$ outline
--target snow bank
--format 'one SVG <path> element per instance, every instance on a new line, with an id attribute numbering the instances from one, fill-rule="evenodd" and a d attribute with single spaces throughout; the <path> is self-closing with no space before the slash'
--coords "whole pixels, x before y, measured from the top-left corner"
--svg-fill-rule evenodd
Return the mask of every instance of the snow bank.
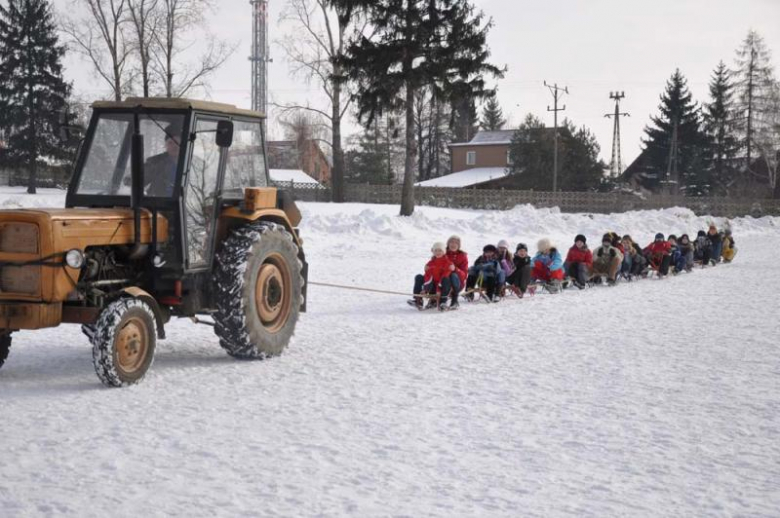
<path id="1" fill-rule="evenodd" d="M 424 207 L 417 207 L 412 217 L 400 217 L 396 206 L 355 204 L 316 206 L 302 203 L 304 215 L 302 227 L 305 232 L 358 236 L 371 233 L 403 240 L 412 234 L 429 236 L 431 241 L 442 239 L 453 233 L 472 235 L 488 242 L 496 242 L 501 239 L 508 239 L 513 243 L 524 241 L 530 244 L 542 237 L 552 237 L 559 247 L 569 247 L 575 235 L 582 233 L 597 243 L 604 233 L 611 230 L 623 234 L 629 234 L 641 244 L 649 243 L 657 232 L 680 235 L 684 233 L 695 235 L 698 230 L 706 230 L 711 222 L 720 228 L 731 227 L 736 237 L 768 232 L 780 232 L 780 217 L 746 217 L 733 219 L 697 216 L 687 208 L 636 211 L 616 214 L 576 214 L 562 213 L 556 208 L 537 209 L 529 205 L 520 205 L 508 211 L 478 211 Z"/>

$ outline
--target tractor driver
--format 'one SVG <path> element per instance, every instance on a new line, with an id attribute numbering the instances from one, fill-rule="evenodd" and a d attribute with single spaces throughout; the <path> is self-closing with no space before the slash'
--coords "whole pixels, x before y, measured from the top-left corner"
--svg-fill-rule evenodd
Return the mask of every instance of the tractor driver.
<path id="1" fill-rule="evenodd" d="M 180 138 L 178 129 L 172 124 L 165 127 L 165 152 L 158 154 L 147 159 L 145 165 L 145 192 L 147 196 L 156 197 L 171 197 L 173 194 L 176 177 L 180 147 Z"/>

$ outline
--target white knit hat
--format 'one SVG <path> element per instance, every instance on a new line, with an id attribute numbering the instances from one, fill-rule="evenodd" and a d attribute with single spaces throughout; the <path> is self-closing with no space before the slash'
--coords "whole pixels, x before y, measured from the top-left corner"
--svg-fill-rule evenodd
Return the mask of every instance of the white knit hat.
<path id="1" fill-rule="evenodd" d="M 430 251 L 435 252 L 437 250 L 446 251 L 446 248 L 444 243 L 440 242 L 435 242 L 432 247 Z"/>
<path id="2" fill-rule="evenodd" d="M 509 245 L 507 241 L 503 239 L 499 241 L 497 246 L 500 248 L 504 248 L 508 249 L 509 247 Z"/>
<path id="3" fill-rule="evenodd" d="M 538 251 L 543 252 L 545 252 L 552 248 L 552 245 L 549 239 L 545 238 L 538 240 L 537 247 Z"/>

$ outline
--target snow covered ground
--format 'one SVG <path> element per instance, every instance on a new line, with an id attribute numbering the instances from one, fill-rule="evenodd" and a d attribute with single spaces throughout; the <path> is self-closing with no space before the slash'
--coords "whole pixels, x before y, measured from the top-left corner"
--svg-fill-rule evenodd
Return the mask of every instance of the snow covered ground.
<path id="1" fill-rule="evenodd" d="M 257 363 L 236 362 L 223 354 L 210 329 L 182 321 L 172 324 L 146 382 L 128 389 L 103 389 L 91 368 L 91 350 L 77 327 L 15 334 L 10 359 L 0 372 L 0 516 L 578 516 L 777 516 L 780 506 L 780 330 L 777 299 L 780 219 L 746 219 L 731 222 L 740 251 L 736 262 L 661 281 L 652 280 L 491 305 L 472 305 L 448 314 L 417 313 L 402 298 L 310 287 L 310 312 L 302 317 L 294 342 L 282 358 Z M 606 229 L 631 233 L 643 244 L 656 232 L 694 232 L 710 221 L 680 209 L 609 216 L 564 214 L 525 207 L 496 212 L 419 208 L 412 218 L 398 218 L 394 206 L 302 204 L 311 280 L 408 291 L 414 274 L 422 268 L 432 242 L 459 233 L 469 253 L 501 238 L 530 243 L 547 234 L 564 247 L 581 231 L 595 243 Z M 0 206 L 40 205 L 39 200 L 6 191 L 0 193 Z M 53 192 L 47 201 L 63 201 Z"/>

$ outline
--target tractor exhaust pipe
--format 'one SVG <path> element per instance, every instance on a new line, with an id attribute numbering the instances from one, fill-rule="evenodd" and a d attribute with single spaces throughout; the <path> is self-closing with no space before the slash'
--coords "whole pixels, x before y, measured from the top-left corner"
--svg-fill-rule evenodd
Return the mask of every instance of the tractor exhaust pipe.
<path id="1" fill-rule="evenodd" d="M 140 131 L 140 118 L 137 110 L 134 115 L 134 125 L 131 143 L 131 205 L 133 210 L 134 226 L 134 245 L 128 257 L 133 260 L 143 257 L 147 252 L 148 246 L 141 244 L 141 212 L 143 204 L 144 190 L 144 138 Z"/>

